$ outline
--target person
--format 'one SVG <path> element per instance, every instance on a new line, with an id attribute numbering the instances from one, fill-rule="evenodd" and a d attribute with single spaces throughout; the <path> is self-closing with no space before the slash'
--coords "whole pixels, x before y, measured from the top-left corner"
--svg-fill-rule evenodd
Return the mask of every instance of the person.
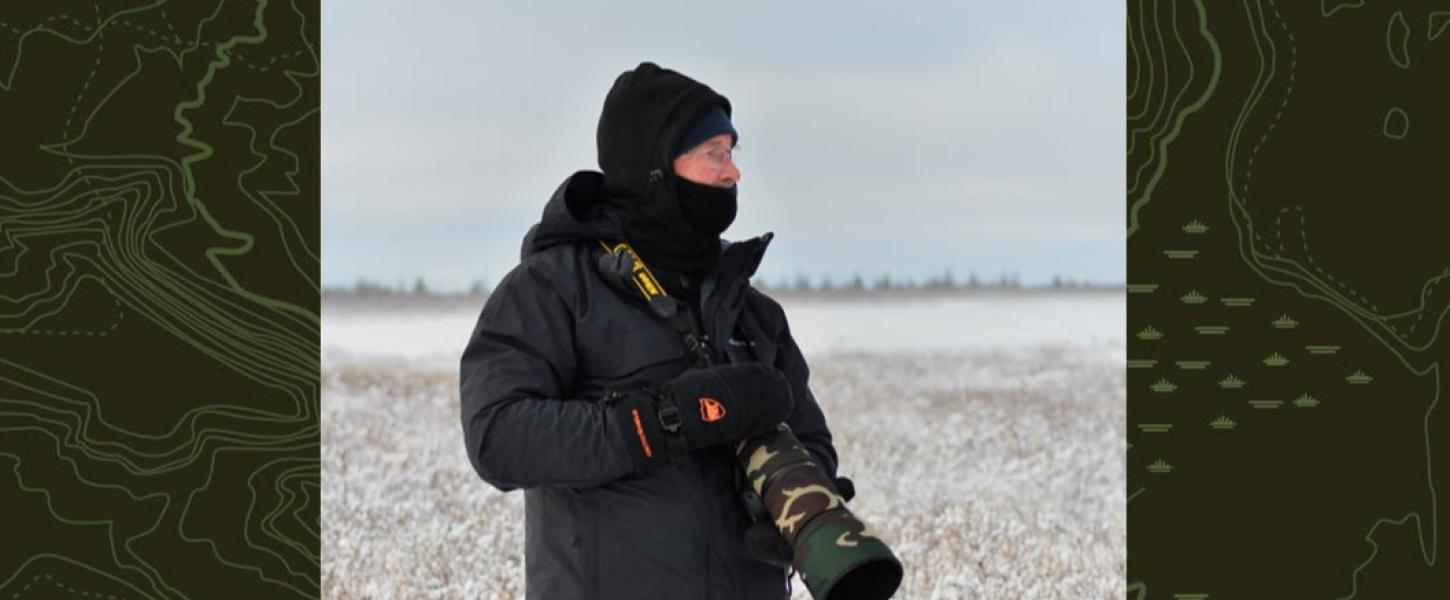
<path id="1" fill-rule="evenodd" d="M 829 477 L 836 478 L 837 456 L 825 418 L 809 387 L 809 368 L 791 334 L 782 306 L 748 284 L 773 234 L 733 243 L 719 237 L 735 219 L 740 171 L 732 156 L 737 139 L 730 102 L 711 88 L 675 71 L 645 62 L 617 77 L 605 100 L 597 130 L 598 171 L 576 171 L 558 187 L 523 240 L 520 262 L 498 284 L 486 302 L 461 359 L 461 417 L 468 457 L 481 479 L 502 491 L 524 489 L 526 596 L 531 599 L 786 599 L 790 552 L 743 478 L 735 443 L 786 424 Z M 844 496 L 851 496 L 849 480 L 835 479 Z"/>

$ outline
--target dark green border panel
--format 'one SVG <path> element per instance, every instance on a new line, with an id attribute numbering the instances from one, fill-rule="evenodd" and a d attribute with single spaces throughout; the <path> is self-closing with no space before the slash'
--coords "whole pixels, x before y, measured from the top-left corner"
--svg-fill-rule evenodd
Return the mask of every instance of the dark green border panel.
<path id="1" fill-rule="evenodd" d="M 1127 6 L 1128 452 L 1128 597 L 1183 600 L 1261 598 L 1450 598 L 1450 568 L 1442 551 L 1450 509 L 1450 417 L 1446 399 L 1450 322 L 1450 2 L 1331 0 L 1132 1 Z"/>
<path id="2" fill-rule="evenodd" d="M 185 598 L 316 598 L 320 591 L 319 354 L 319 3 L 302 0 L 187 1 L 111 0 L 104 2 L 6 0 L 0 10 L 0 520 L 0 598 L 180 599 Z"/>

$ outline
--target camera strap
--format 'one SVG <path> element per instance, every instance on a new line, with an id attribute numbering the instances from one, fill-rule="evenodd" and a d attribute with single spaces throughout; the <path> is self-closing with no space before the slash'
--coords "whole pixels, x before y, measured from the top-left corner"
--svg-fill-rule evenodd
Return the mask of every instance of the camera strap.
<path id="1" fill-rule="evenodd" d="M 710 352 L 708 334 L 695 335 L 688 314 L 680 309 L 678 300 L 670 296 L 644 262 L 627 242 L 621 241 L 612 245 L 600 239 L 600 244 L 606 252 L 617 257 L 624 256 L 630 260 L 629 279 L 656 315 L 667 320 L 681 337 L 687 350 L 696 356 L 697 365 L 710 366 L 714 361 Z M 735 486 L 741 493 L 741 500 L 751 521 L 769 520 L 769 515 L 762 501 L 751 487 L 744 484 L 743 473 L 737 469 L 734 479 Z M 743 363 L 745 357 L 732 355 L 732 360 Z M 672 445 L 678 442 L 679 435 L 670 435 Z M 676 427 L 678 427 L 678 414 L 672 414 Z M 667 418 L 662 410 L 661 418 L 662 422 Z M 666 425 L 666 431 L 675 432 Z"/>
<path id="2" fill-rule="evenodd" d="M 635 251 L 627 242 L 621 241 L 612 245 L 600 239 L 599 242 L 606 252 L 617 257 L 624 256 L 630 260 L 629 278 L 655 315 L 668 321 L 680 336 L 687 351 L 694 356 L 697 365 L 710 367 L 714 363 L 709 344 L 709 333 L 696 333 L 690 321 L 689 315 L 681 309 L 679 301 L 668 295 L 663 286 Z"/>

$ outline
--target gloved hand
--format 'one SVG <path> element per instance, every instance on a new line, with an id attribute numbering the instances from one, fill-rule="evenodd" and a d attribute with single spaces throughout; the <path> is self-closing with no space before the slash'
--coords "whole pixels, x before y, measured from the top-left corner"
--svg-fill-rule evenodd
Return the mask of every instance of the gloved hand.
<path id="1" fill-rule="evenodd" d="M 794 551 L 780 533 L 772 519 L 765 518 L 749 524 L 744 534 L 744 547 L 746 555 L 756 560 L 782 568 L 791 567 L 794 559 Z M 855 495 L 854 483 L 848 478 L 838 477 L 833 479 L 832 483 L 845 501 L 850 501 Z"/>
<path id="2" fill-rule="evenodd" d="M 754 363 L 744 363 L 689 370 L 661 386 L 662 403 L 672 401 L 680 416 L 680 431 L 689 449 L 694 450 L 737 441 L 773 429 L 792 412 L 795 403 L 785 376 L 771 367 Z"/>
<path id="3" fill-rule="evenodd" d="M 837 477 L 833 479 L 833 483 L 838 493 L 842 496 L 843 500 L 848 501 L 852 500 L 855 496 L 855 490 L 853 481 L 845 477 Z"/>
<path id="4" fill-rule="evenodd" d="M 745 554 L 751 558 L 783 569 L 792 566 L 794 559 L 794 554 L 793 550 L 772 521 L 764 520 L 753 523 L 747 527 L 744 533 L 744 546 Z"/>
<path id="5" fill-rule="evenodd" d="M 771 430 L 791 413 L 795 404 L 787 380 L 776 370 L 760 364 L 738 364 L 691 370 L 662 385 L 659 393 L 649 390 L 609 391 L 602 400 L 623 433 L 638 473 L 669 464 L 675 443 L 690 451 L 731 442 Z"/>

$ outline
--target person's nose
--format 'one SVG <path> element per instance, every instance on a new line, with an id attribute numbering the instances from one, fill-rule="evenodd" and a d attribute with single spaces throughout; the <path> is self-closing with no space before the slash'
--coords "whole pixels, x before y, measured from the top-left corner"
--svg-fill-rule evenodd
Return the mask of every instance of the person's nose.
<path id="1" fill-rule="evenodd" d="M 722 173 L 722 182 L 724 182 L 728 185 L 733 185 L 739 181 L 741 177 L 741 173 L 737 165 L 731 159 L 726 161 L 726 167 Z"/>

